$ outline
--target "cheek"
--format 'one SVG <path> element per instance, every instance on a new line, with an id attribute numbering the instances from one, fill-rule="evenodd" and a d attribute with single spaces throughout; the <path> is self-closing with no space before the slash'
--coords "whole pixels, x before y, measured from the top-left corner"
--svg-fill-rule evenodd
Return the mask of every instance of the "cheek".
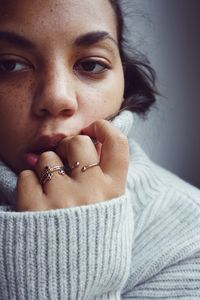
<path id="1" fill-rule="evenodd" d="M 22 112 L 22 110 L 27 110 L 31 103 L 30 98 L 31 100 L 32 94 L 32 83 L 33 82 L 29 81 L 28 82 L 18 83 L 9 84 L 5 85 L 0 84 L 0 104 L 1 112 L 6 113 L 12 113 L 13 110 L 17 112 L 18 111 Z"/>
<path id="2" fill-rule="evenodd" d="M 109 81 L 102 86 L 102 89 L 104 93 L 105 97 L 103 98 L 105 106 L 111 114 L 112 114 L 119 110 L 121 106 L 123 101 L 124 89 L 124 78 L 123 71 L 121 66 L 118 66 L 117 70 L 110 75 Z"/>
<path id="3" fill-rule="evenodd" d="M 16 129 L 21 128 L 21 127 L 23 123 L 27 123 L 26 120 L 28 117 L 30 106 L 31 101 L 30 100 L 30 86 L 28 85 L 24 85 L 19 83 L 19 84 L 15 85 L 17 84 L 10 85 L 5 88 L 0 85 L 0 120 L 1 132 L 1 136 L 4 135 L 12 134 L 16 133 Z"/>
<path id="4" fill-rule="evenodd" d="M 110 115 L 117 112 L 120 108 L 123 101 L 124 83 L 122 75 L 117 81 L 116 78 L 109 78 L 111 80 L 100 83 L 94 83 L 90 85 L 82 87 L 79 91 L 78 100 L 79 104 L 79 108 L 82 112 L 83 109 L 87 115 L 95 117 L 95 119 L 100 118 L 105 118 Z"/>

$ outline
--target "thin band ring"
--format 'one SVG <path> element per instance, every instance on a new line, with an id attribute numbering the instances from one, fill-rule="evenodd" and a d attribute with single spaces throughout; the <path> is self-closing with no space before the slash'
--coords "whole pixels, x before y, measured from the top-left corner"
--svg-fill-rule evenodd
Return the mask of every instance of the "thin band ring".
<path id="1" fill-rule="evenodd" d="M 91 164 L 90 164 L 82 167 L 81 170 L 83 172 L 84 172 L 90 168 L 94 167 L 99 165 L 99 162 Z"/>

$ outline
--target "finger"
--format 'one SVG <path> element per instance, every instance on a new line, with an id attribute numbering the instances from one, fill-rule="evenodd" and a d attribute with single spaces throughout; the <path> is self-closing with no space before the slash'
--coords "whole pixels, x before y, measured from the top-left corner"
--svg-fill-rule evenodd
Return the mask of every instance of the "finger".
<path id="1" fill-rule="evenodd" d="M 83 176 L 82 167 L 87 166 L 95 163 L 99 163 L 99 156 L 97 152 L 96 148 L 89 136 L 78 135 L 70 138 L 63 139 L 59 145 L 56 151 L 57 152 L 59 156 L 65 157 L 71 169 L 71 177 L 74 179 L 79 179 L 83 178 Z M 86 174 L 84 174 L 84 176 L 88 176 L 89 173 L 91 177 L 91 175 L 96 172 L 97 165 L 95 168 L 88 168 Z"/>
<path id="2" fill-rule="evenodd" d="M 100 161 L 100 165 L 103 172 L 109 175 L 114 176 L 119 179 L 126 178 L 128 168 L 129 154 L 129 150 L 127 138 L 120 132 L 120 130 L 113 125 L 108 121 L 100 120 L 93 123 L 82 131 L 84 135 L 85 134 L 89 135 L 89 136 L 97 139 L 102 144 Z"/>
<path id="3" fill-rule="evenodd" d="M 20 173 L 18 178 L 17 187 L 17 195 L 16 210 L 19 211 L 25 211 L 40 210 L 42 207 L 42 201 L 44 196 L 42 188 L 36 175 L 33 171 L 29 170 L 25 170 Z M 29 195 L 28 197 L 26 196 Z"/>
<path id="4" fill-rule="evenodd" d="M 48 179 L 45 174 L 46 174 L 45 169 L 47 167 L 53 168 L 55 167 L 59 167 L 63 168 L 63 163 L 62 161 L 56 153 L 52 151 L 48 151 L 41 154 L 39 159 L 35 168 L 37 175 L 40 180 L 43 187 L 44 192 L 47 194 L 51 193 L 52 196 L 61 191 L 68 181 L 70 181 L 70 177 L 67 176 L 67 174 L 61 174 L 58 170 L 54 172 L 48 172 L 51 176 L 52 177 Z"/>

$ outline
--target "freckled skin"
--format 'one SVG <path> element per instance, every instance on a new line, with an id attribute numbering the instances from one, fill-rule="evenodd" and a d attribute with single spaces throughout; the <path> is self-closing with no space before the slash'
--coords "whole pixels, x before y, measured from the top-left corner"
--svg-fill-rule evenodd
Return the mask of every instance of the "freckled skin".
<path id="1" fill-rule="evenodd" d="M 92 31 L 107 31 L 117 41 L 115 16 L 112 8 L 107 0 L 100 0 L 96 1 L 90 0 L 41 0 L 29 1 L 20 0 L 12 1 L 2 1 L 0 16 L 0 31 L 11 31 L 23 36 L 35 44 L 35 50 L 29 50 L 0 41 L 0 60 L 11 55 L 16 60 L 20 58 L 23 68 L 19 71 L 8 73 L 0 71 L 0 157 L 17 173 L 28 168 L 23 156 L 35 140 L 42 135 L 51 135 L 59 133 L 63 133 L 67 136 L 79 134 L 81 130 L 96 120 L 105 118 L 118 111 L 122 103 L 124 87 L 123 71 L 119 53 L 116 45 L 108 41 L 103 43 L 108 43 L 113 49 L 113 53 L 99 47 L 93 46 L 87 49 L 80 48 L 76 49 L 72 45 L 73 41 L 80 35 Z M 84 57 L 97 57 L 111 64 L 111 68 L 95 76 L 74 72 L 74 65 Z"/>

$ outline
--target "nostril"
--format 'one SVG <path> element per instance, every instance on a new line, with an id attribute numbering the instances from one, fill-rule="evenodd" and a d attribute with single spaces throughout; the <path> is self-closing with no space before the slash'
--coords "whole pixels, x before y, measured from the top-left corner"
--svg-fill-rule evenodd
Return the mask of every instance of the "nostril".
<path id="1" fill-rule="evenodd" d="M 77 110 L 78 104 L 77 98 L 75 93 L 70 91 L 59 89 L 57 85 L 54 89 L 51 86 L 51 91 L 49 86 L 46 86 L 42 88 L 44 89 L 40 89 L 40 93 L 39 93 L 35 96 L 35 100 L 33 104 L 33 110 L 35 114 L 42 116 L 50 115 L 55 116 L 61 115 L 64 116 L 69 116 L 73 115 L 76 110 Z"/>
<path id="2" fill-rule="evenodd" d="M 66 116 L 70 116 L 74 114 L 74 110 L 70 109 L 64 109 L 58 112 L 57 110 L 49 110 L 45 108 L 42 108 L 40 111 L 40 115 L 43 116 L 49 116 L 47 115 L 51 116 L 49 115 L 55 116 L 59 115 Z"/>
<path id="3" fill-rule="evenodd" d="M 75 112 L 74 111 L 73 109 L 63 109 L 62 112 L 63 115 L 68 115 L 66 116 L 71 115 Z"/>
<path id="4" fill-rule="evenodd" d="M 47 109 L 43 108 L 39 111 L 41 112 L 39 113 L 42 117 L 45 116 L 49 115 L 49 111 Z"/>

